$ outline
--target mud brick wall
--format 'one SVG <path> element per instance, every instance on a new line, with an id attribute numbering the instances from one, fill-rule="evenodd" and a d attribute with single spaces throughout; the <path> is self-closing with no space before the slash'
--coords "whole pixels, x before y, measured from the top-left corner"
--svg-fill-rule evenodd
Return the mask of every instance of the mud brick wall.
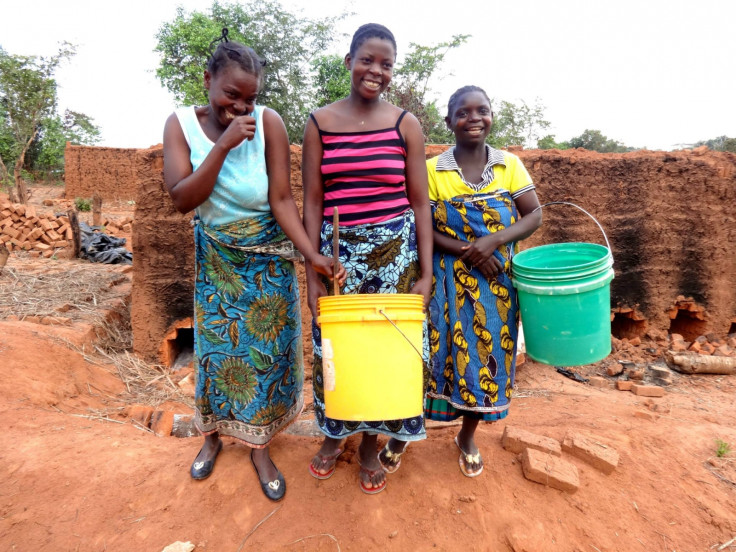
<path id="1" fill-rule="evenodd" d="M 673 152 L 642 151 L 623 154 L 600 154 L 583 150 L 517 150 L 533 178 L 541 201 L 567 201 L 577 204 L 594 215 L 606 231 L 613 251 L 616 276 L 611 285 L 613 311 L 629 312 L 646 327 L 669 331 L 678 308 L 693 307 L 681 297 L 692 298 L 703 319 L 701 333 L 712 332 L 724 337 L 736 324 L 736 286 L 732 285 L 736 274 L 736 155 L 702 150 Z M 134 247 L 133 331 L 135 351 L 152 358 L 157 355 L 165 336 L 176 322 L 192 316 L 193 242 L 190 217 L 177 213 L 163 187 L 161 147 L 140 151 L 137 158 L 138 191 L 133 239 Z M 553 206 L 544 208 L 544 226 L 522 245 L 526 248 L 547 243 L 578 241 L 604 243 L 599 229 L 589 218 L 570 206 Z M 301 148 L 291 146 L 291 187 L 297 202 L 301 206 Z M 438 154 L 448 146 L 427 146 L 428 158 Z M 303 302 L 304 332 L 309 333 L 308 312 Z M 303 282 L 302 266 L 297 266 Z"/>
<path id="2" fill-rule="evenodd" d="M 194 252 L 193 232 L 190 224 L 192 213 L 184 215 L 176 210 L 164 187 L 163 180 L 163 151 L 160 146 L 146 150 L 138 150 L 135 162 L 138 191 L 136 198 L 135 221 L 133 228 L 133 282 L 131 316 L 134 352 L 152 362 L 159 362 L 161 346 L 165 336 L 177 322 L 193 317 Z"/>
<path id="3" fill-rule="evenodd" d="M 67 198 L 72 199 L 79 197 L 90 198 L 96 193 L 104 199 L 113 200 L 134 200 L 137 192 L 136 159 L 138 149 L 83 146 L 72 145 L 68 142 L 65 149 L 65 192 Z"/>
<path id="4" fill-rule="evenodd" d="M 611 286 L 613 308 L 624 310 L 630 308 L 641 314 L 651 327 L 668 331 L 679 296 L 690 297 L 703 309 L 704 320 L 703 329 L 724 336 L 736 321 L 736 155 L 699 148 L 693 151 L 665 152 L 640 151 L 623 154 L 602 154 L 582 150 L 552 151 L 534 150 L 517 152 L 534 179 L 541 202 L 568 201 L 579 205 L 595 216 L 607 233 L 613 251 L 615 276 Z M 569 206 L 551 206 L 544 209 L 543 228 L 523 244 L 524 248 L 546 243 L 577 241 L 603 243 L 601 232 L 587 216 Z"/>

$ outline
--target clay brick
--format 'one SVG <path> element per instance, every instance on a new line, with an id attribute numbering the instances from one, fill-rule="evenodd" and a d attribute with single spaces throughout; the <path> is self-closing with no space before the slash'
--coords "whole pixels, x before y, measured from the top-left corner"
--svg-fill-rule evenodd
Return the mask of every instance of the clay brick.
<path id="1" fill-rule="evenodd" d="M 46 325 L 61 325 L 70 326 L 72 323 L 72 319 L 65 317 L 61 317 L 48 316 L 41 318 L 40 323 Z"/>
<path id="2" fill-rule="evenodd" d="M 51 250 L 43 251 L 42 253 L 42 257 L 47 258 L 49 258 L 53 256 L 54 255 L 54 251 L 50 249 Z"/>
<path id="3" fill-rule="evenodd" d="M 552 455 L 534 449 L 526 448 L 522 454 L 522 465 L 524 474 L 527 479 L 550 487 L 570 493 L 574 493 L 579 488 L 579 479 L 577 467 L 571 463 Z"/>
<path id="4" fill-rule="evenodd" d="M 634 412 L 634 416 L 638 418 L 647 420 L 651 421 L 655 421 L 659 416 L 651 411 L 638 410 Z"/>
<path id="5" fill-rule="evenodd" d="M 602 377 L 597 376 L 593 376 L 589 378 L 589 384 L 594 387 L 599 388 L 605 388 L 609 387 L 609 381 Z"/>
<path id="6" fill-rule="evenodd" d="M 635 337 L 629 340 L 629 344 L 632 346 L 637 347 L 641 345 L 641 338 L 638 336 Z"/>
<path id="7" fill-rule="evenodd" d="M 73 231 L 71 227 L 68 227 L 65 232 L 65 236 L 66 240 L 70 241 L 73 240 Z"/>
<path id="8" fill-rule="evenodd" d="M 25 212 L 26 219 L 27 218 L 31 218 L 36 216 L 36 212 L 35 209 L 36 208 L 31 205 L 26 205 Z"/>
<path id="9" fill-rule="evenodd" d="M 20 216 L 24 215 L 26 212 L 26 206 L 23 204 L 17 204 L 13 206 L 15 213 Z"/>
<path id="10" fill-rule="evenodd" d="M 648 368 L 649 371 L 652 376 L 662 379 L 671 379 L 673 374 L 670 369 L 664 366 L 649 365 Z"/>
<path id="11" fill-rule="evenodd" d="M 713 354 L 713 356 L 732 356 L 733 352 L 732 348 L 725 344 L 723 345 L 719 346 Z"/>
<path id="12" fill-rule="evenodd" d="M 56 240 L 52 240 L 47 234 L 42 234 L 39 239 L 40 239 L 40 241 L 48 245 L 50 245 Z"/>
<path id="13" fill-rule="evenodd" d="M 50 221 L 43 219 L 39 221 L 39 226 L 46 232 L 52 229 L 52 228 Z"/>
<path id="14" fill-rule="evenodd" d="M 706 343 L 702 345 L 701 346 L 700 354 L 708 355 L 712 355 L 715 352 L 716 348 L 710 343 Z"/>
<path id="15" fill-rule="evenodd" d="M 12 226 L 13 220 L 12 222 L 12 218 L 8 217 L 0 221 L 0 227 L 3 227 Z"/>
<path id="16" fill-rule="evenodd" d="M 57 229 L 58 234 L 65 234 L 66 230 L 71 227 L 70 226 L 68 223 L 64 223 Z"/>
<path id="17" fill-rule="evenodd" d="M 628 380 L 618 380 L 617 382 L 616 380 L 616 385 L 617 389 L 623 391 L 630 391 L 633 385 L 633 382 Z"/>
<path id="18" fill-rule="evenodd" d="M 636 369 L 629 372 L 629 377 L 630 379 L 639 381 L 643 380 L 645 373 L 644 375 L 644 370 L 640 369 Z"/>
<path id="19" fill-rule="evenodd" d="M 53 200 L 49 199 L 44 199 L 42 203 L 44 206 L 53 206 L 54 204 Z"/>
<path id="20" fill-rule="evenodd" d="M 666 394 L 665 390 L 661 387 L 657 386 L 646 385 L 640 384 L 634 384 L 631 389 L 631 392 L 638 396 L 653 397 L 661 397 Z"/>
<path id="21" fill-rule="evenodd" d="M 120 228 L 115 225 L 111 224 L 107 225 L 105 229 L 108 234 L 114 234 L 120 232 Z"/>
<path id="22" fill-rule="evenodd" d="M 29 235 L 29 239 L 36 240 L 43 234 L 43 230 L 40 228 L 36 227 L 31 231 Z"/>
<path id="23" fill-rule="evenodd" d="M 62 238 L 61 237 L 56 231 L 52 230 L 51 230 L 46 233 L 46 234 L 52 241 L 53 242 L 58 241 Z"/>
<path id="24" fill-rule="evenodd" d="M 688 343 L 682 340 L 676 340 L 678 341 L 673 340 L 670 346 L 670 349 L 675 352 L 684 352 L 688 350 Z"/>
<path id="25" fill-rule="evenodd" d="M 20 235 L 20 231 L 19 231 L 12 227 L 9 226 L 3 229 L 3 233 L 11 237 L 12 238 L 16 238 Z"/>
<path id="26" fill-rule="evenodd" d="M 132 225 L 130 224 L 125 224 L 122 226 L 122 230 L 127 233 L 133 232 L 132 231 Z"/>
<path id="27" fill-rule="evenodd" d="M 51 249 L 51 246 L 47 244 L 38 242 L 34 245 L 34 249 L 41 251 L 46 251 Z"/>
<path id="28" fill-rule="evenodd" d="M 505 450 L 515 453 L 520 453 L 529 448 L 557 456 L 561 456 L 561 449 L 560 444 L 556 439 L 538 435 L 522 429 L 512 427 L 507 425 L 504 430 L 502 438 L 502 445 Z"/>
<path id="29" fill-rule="evenodd" d="M 63 225 L 67 225 L 69 224 L 69 220 L 67 216 L 59 216 L 57 220 L 63 227 Z"/>
<path id="30" fill-rule="evenodd" d="M 572 455 L 577 457 L 603 472 L 609 474 L 617 467 L 619 460 L 619 455 L 615 449 L 602 443 L 598 438 L 586 436 L 576 432 L 569 430 L 566 434 L 562 444 L 562 449 Z"/>
<path id="31" fill-rule="evenodd" d="M 154 410 L 151 406 L 137 404 L 127 406 L 125 410 L 125 415 L 130 418 L 135 420 L 145 427 L 149 427 Z"/>
<path id="32" fill-rule="evenodd" d="M 697 352 L 698 353 L 701 351 L 702 345 L 699 341 L 694 341 L 688 348 L 689 351 Z"/>
<path id="33" fill-rule="evenodd" d="M 36 250 L 32 250 L 29 252 L 29 256 L 33 258 L 36 258 L 41 256 L 41 251 Z"/>
<path id="34" fill-rule="evenodd" d="M 157 436 L 168 436 L 172 433 L 174 418 L 174 413 L 167 411 L 155 411 L 151 418 L 151 428 Z"/>
<path id="35" fill-rule="evenodd" d="M 68 246 L 68 241 L 64 240 L 60 240 L 56 242 L 54 242 L 53 247 L 56 248 L 64 248 Z"/>
<path id="36" fill-rule="evenodd" d="M 607 375 L 612 376 L 616 376 L 622 373 L 623 371 L 623 365 L 617 362 L 616 362 L 606 367 L 606 371 Z"/>

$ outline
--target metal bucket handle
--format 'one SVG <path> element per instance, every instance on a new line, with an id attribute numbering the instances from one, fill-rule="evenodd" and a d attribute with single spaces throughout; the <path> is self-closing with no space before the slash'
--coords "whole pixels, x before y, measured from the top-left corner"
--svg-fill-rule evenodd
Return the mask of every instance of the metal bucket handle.
<path id="1" fill-rule="evenodd" d="M 377 310 L 404 338 L 417 353 L 422 361 L 424 363 L 424 358 L 422 354 L 416 347 L 413 343 L 405 334 L 387 315 L 382 309 Z"/>
<path id="2" fill-rule="evenodd" d="M 613 255 L 608 238 L 602 226 L 593 215 L 581 207 L 575 204 L 570 202 L 560 201 L 555 201 L 551 202 L 545 203 L 534 209 L 530 214 L 545 207 L 552 205 L 567 205 L 572 206 L 576 208 L 584 213 L 593 220 L 598 227 L 602 233 L 606 244 L 607 249 L 608 249 L 612 259 L 613 259 Z"/>

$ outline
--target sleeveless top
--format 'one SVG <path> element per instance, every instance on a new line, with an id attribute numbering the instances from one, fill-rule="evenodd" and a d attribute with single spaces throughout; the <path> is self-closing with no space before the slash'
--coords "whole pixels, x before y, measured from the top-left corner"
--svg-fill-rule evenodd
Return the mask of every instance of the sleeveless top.
<path id="1" fill-rule="evenodd" d="M 381 223 L 399 216 L 410 208 L 405 186 L 406 144 L 398 128 L 407 111 L 403 111 L 393 128 L 355 132 L 328 132 L 320 128 L 313 114 L 309 115 L 318 129 L 323 149 L 321 172 L 324 189 L 323 218 L 331 222 L 334 208 L 338 207 L 340 224 L 346 226 Z"/>
<path id="2" fill-rule="evenodd" d="M 270 211 L 268 200 L 268 179 L 265 156 L 265 142 L 263 126 L 263 106 L 256 106 L 252 115 L 256 120 L 256 133 L 252 140 L 246 140 L 230 150 L 218 175 L 214 188 L 208 199 L 196 208 L 195 212 L 206 226 L 218 226 L 257 216 Z M 215 144 L 205 134 L 196 115 L 194 106 L 180 108 L 175 111 L 190 149 L 190 159 L 193 170 L 197 170 Z"/>

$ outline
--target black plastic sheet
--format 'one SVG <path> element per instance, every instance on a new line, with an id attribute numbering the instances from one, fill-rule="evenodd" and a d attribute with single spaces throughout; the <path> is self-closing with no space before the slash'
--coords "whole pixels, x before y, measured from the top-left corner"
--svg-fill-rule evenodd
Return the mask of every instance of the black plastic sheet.
<path id="1" fill-rule="evenodd" d="M 123 247 L 126 242 L 126 238 L 119 238 L 108 235 L 101 231 L 101 227 L 92 227 L 83 222 L 80 222 L 80 257 L 95 262 L 109 264 L 132 264 L 132 253 Z"/>

